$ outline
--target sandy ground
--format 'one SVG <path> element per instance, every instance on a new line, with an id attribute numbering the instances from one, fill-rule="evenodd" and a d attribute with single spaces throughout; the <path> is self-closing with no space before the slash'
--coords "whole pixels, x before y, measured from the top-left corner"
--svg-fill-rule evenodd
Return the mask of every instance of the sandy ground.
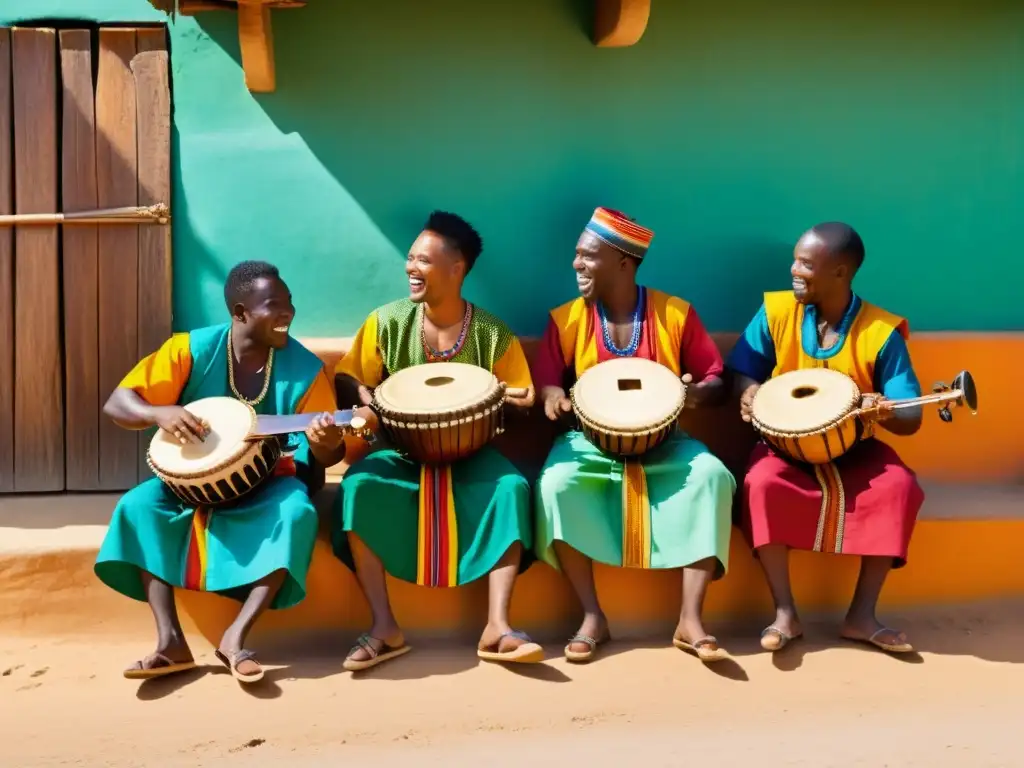
<path id="1" fill-rule="evenodd" d="M 1019 736 L 1024 710 L 1024 602 L 935 610 L 890 617 L 908 631 L 922 652 L 906 661 L 833 641 L 834 623 L 814 622 L 806 639 L 774 657 L 759 651 L 754 638 L 729 639 L 734 661 L 707 668 L 691 657 L 659 643 L 609 645 L 600 661 L 588 666 L 568 666 L 553 645 L 546 664 L 515 670 L 477 663 L 471 648 L 420 645 L 408 656 L 356 677 L 339 670 L 342 647 L 295 654 L 263 653 L 270 671 L 262 686 L 242 690 L 215 662 L 208 646 L 194 648 L 207 668 L 178 678 L 139 684 L 120 678 L 120 669 L 149 649 L 143 644 L 84 643 L 58 639 L 4 637 L 0 649 L 0 760 L 1 766 L 70 765 L 77 766 L 388 765 L 550 765 L 621 766 L 632 756 L 648 768 L 687 765 L 749 765 L 758 759 L 782 766 L 1024 766 Z"/>

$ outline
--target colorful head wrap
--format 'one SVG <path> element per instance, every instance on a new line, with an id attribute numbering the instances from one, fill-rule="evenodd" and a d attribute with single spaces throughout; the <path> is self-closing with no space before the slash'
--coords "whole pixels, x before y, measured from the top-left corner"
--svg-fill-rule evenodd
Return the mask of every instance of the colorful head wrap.
<path id="1" fill-rule="evenodd" d="M 640 226 L 621 212 L 602 207 L 598 207 L 584 230 L 593 234 L 604 242 L 622 252 L 641 260 L 647 252 L 654 234 L 653 231 Z"/>

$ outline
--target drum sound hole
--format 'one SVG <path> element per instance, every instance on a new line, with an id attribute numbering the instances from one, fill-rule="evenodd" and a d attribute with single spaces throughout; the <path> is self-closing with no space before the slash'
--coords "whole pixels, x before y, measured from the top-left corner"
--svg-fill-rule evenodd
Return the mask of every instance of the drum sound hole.
<path id="1" fill-rule="evenodd" d="M 443 386 L 454 382 L 454 378 L 446 376 L 438 376 L 429 378 L 424 382 L 426 386 L 436 387 Z"/>
<path id="2" fill-rule="evenodd" d="M 817 393 L 818 387 L 806 386 L 796 388 L 792 392 L 792 397 L 799 399 L 808 397 Z"/>
<path id="3" fill-rule="evenodd" d="M 638 379 L 618 379 L 618 387 L 619 391 L 640 390 L 642 387 L 642 382 Z"/>

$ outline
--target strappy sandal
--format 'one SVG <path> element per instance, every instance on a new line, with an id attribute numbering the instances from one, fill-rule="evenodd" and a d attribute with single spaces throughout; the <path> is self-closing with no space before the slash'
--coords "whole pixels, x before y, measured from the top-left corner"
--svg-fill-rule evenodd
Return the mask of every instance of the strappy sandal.
<path id="1" fill-rule="evenodd" d="M 163 654 L 153 653 L 141 660 L 137 661 L 135 665 L 123 671 L 124 678 L 134 680 L 147 680 L 162 677 L 194 669 L 198 666 L 194 660 L 183 662 L 175 662 Z M 147 661 L 157 661 L 157 666 L 146 666 Z"/>
<path id="2" fill-rule="evenodd" d="M 914 647 L 908 642 L 904 642 L 899 644 L 893 644 L 885 643 L 877 639 L 880 634 L 887 633 L 892 633 L 898 636 L 900 632 L 891 628 L 883 627 L 879 629 L 868 638 L 853 637 L 844 634 L 840 636 L 846 640 L 858 643 L 867 644 L 887 652 L 897 654 L 902 654 L 911 653 L 915 651 Z"/>
<path id="3" fill-rule="evenodd" d="M 400 646 L 394 647 L 379 639 L 372 636 L 367 632 L 358 637 L 356 643 L 350 650 L 348 656 L 343 663 L 343 668 L 348 671 L 360 671 L 372 668 L 388 660 L 405 654 L 412 650 L 412 647 L 404 643 Z M 362 660 L 356 660 L 350 657 L 360 650 L 364 650 L 369 658 Z M 375 642 L 378 646 L 374 647 Z"/>
<path id="4" fill-rule="evenodd" d="M 489 646 L 492 650 L 478 648 L 477 654 L 480 659 L 488 661 L 524 663 L 536 663 L 544 660 L 544 650 L 539 644 L 533 642 L 525 632 L 514 630 L 501 635 L 495 643 Z M 508 651 L 500 652 L 501 642 L 507 637 L 524 641 L 522 644 Z"/>
<path id="5" fill-rule="evenodd" d="M 790 642 L 798 639 L 804 636 L 802 632 L 795 635 L 788 635 L 779 628 L 773 625 L 765 628 L 762 632 L 760 638 L 760 643 L 762 648 L 767 651 L 776 652 L 780 651 L 787 646 Z M 778 639 L 775 644 L 771 644 L 768 640 L 769 637 Z"/>
<path id="6" fill-rule="evenodd" d="M 600 640 L 597 640 L 587 635 L 581 633 L 577 633 L 568 640 L 564 650 L 564 654 L 567 661 L 575 663 L 585 663 L 592 660 L 598 647 L 609 641 L 610 637 L 607 636 Z M 584 652 L 572 651 L 569 647 L 575 643 L 582 643 L 588 646 L 589 650 Z"/>
<path id="7" fill-rule="evenodd" d="M 730 657 L 726 650 L 720 647 L 716 638 L 710 635 L 692 643 L 677 637 L 673 637 L 673 645 L 678 649 L 693 653 L 702 661 L 706 663 L 710 663 L 724 660 Z"/>
<path id="8" fill-rule="evenodd" d="M 230 671 L 233 677 L 241 683 L 248 684 L 254 683 L 263 679 L 264 675 L 264 671 L 257 660 L 254 652 L 249 650 L 244 649 L 229 655 L 218 649 L 213 653 Z M 250 661 L 256 664 L 258 668 L 257 671 L 249 674 L 244 674 L 239 671 L 238 666 L 245 661 Z"/>

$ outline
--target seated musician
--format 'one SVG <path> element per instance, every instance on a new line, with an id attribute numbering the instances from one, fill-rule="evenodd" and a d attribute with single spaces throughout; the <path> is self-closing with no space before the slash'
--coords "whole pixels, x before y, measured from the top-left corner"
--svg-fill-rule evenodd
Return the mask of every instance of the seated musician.
<path id="1" fill-rule="evenodd" d="M 776 606 L 776 620 L 762 632 L 761 646 L 775 652 L 803 634 L 790 586 L 788 554 L 789 548 L 861 556 L 860 576 L 840 635 L 893 652 L 913 651 L 904 634 L 882 625 L 876 618 L 877 600 L 890 569 L 905 565 L 908 545 L 924 497 L 914 475 L 887 444 L 869 436 L 833 463 L 816 466 L 795 463 L 761 441 L 752 452 L 742 492 L 742 526 L 765 572 Z M 921 424 L 921 408 L 889 409 L 890 400 L 920 396 L 920 388 L 907 350 L 907 321 L 864 301 L 852 291 L 852 281 L 866 255 L 859 235 L 847 224 L 833 222 L 817 225 L 802 236 L 795 247 L 791 291 L 770 292 L 729 357 L 728 365 L 737 375 L 743 419 L 749 422 L 752 400 L 760 384 L 772 377 L 798 369 L 825 367 L 849 375 L 864 394 L 864 404 L 881 406 L 880 417 L 867 419 L 867 432 L 872 433 L 876 423 L 897 436 L 914 434 Z"/>
<path id="2" fill-rule="evenodd" d="M 108 399 L 103 412 L 123 428 L 139 430 L 156 425 L 184 445 L 201 442 L 210 428 L 187 410 L 190 402 L 209 397 L 234 397 L 249 404 L 260 414 L 320 413 L 304 435 L 292 435 L 286 450 L 296 449 L 293 456 L 283 455 L 272 478 L 239 503 L 213 510 L 188 506 L 157 478 L 148 479 L 124 495 L 117 505 L 95 565 L 95 573 L 105 584 L 130 598 L 148 601 L 157 623 L 157 650 L 123 672 L 128 679 L 146 679 L 183 671 L 196 666 L 178 619 L 173 588 L 215 592 L 241 601 L 240 613 L 221 638 L 216 655 L 242 683 L 262 679 L 263 670 L 251 651 L 245 649 L 246 636 L 263 610 L 291 607 L 305 598 L 307 573 L 317 531 L 317 516 L 309 495 L 318 473 L 344 458 L 344 443 L 331 415 L 335 410 L 335 392 L 320 360 L 288 334 L 295 312 L 289 290 L 274 265 L 246 260 L 229 272 L 224 291 L 230 322 L 175 335 L 134 367 Z"/>
<path id="3" fill-rule="evenodd" d="M 488 621 L 477 645 L 481 659 L 535 663 L 544 657 L 541 647 L 509 625 L 508 612 L 515 579 L 528 562 L 523 556 L 532 544 L 529 483 L 502 454 L 490 446 L 452 465 L 423 466 L 382 445 L 348 470 L 336 498 L 333 537 L 334 553 L 355 572 L 372 611 L 372 625 L 351 650 L 343 666 L 349 670 L 363 670 L 409 651 L 389 602 L 384 572 L 406 582 L 435 587 L 460 586 L 488 576 L 490 600 Z M 410 249 L 405 266 L 410 295 L 374 310 L 358 331 L 350 351 L 337 365 L 336 372 L 356 380 L 363 403 L 370 403 L 370 392 L 389 375 L 418 364 L 452 361 L 487 368 L 510 387 L 525 390 L 520 397 L 509 396 L 508 402 L 527 409 L 535 400 L 531 377 L 520 342 L 501 320 L 462 298 L 463 281 L 482 250 L 481 238 L 470 224 L 454 214 L 434 211 Z M 432 493 L 429 488 L 448 488 L 448 492 Z"/>
<path id="4" fill-rule="evenodd" d="M 614 566 L 661 569 L 683 568 L 682 607 L 672 643 L 708 662 L 727 657 L 717 640 L 703 629 L 702 605 L 709 583 L 727 570 L 731 529 L 731 507 L 736 484 L 732 474 L 702 443 L 679 430 L 639 460 L 625 463 L 603 453 L 576 430 L 557 437 L 536 487 L 536 552 L 540 558 L 565 572 L 583 606 L 583 622 L 564 650 L 570 661 L 590 661 L 598 646 L 609 640 L 609 627 L 595 591 L 592 560 Z M 552 311 L 533 369 L 547 418 L 555 421 L 569 414 L 568 386 L 591 366 L 618 357 L 640 357 L 663 364 L 688 383 L 685 408 L 699 408 L 723 401 L 723 361 L 694 308 L 682 299 L 637 284 L 635 276 L 654 234 L 616 212 L 598 207 L 578 241 L 573 266 L 581 296 Z"/>

